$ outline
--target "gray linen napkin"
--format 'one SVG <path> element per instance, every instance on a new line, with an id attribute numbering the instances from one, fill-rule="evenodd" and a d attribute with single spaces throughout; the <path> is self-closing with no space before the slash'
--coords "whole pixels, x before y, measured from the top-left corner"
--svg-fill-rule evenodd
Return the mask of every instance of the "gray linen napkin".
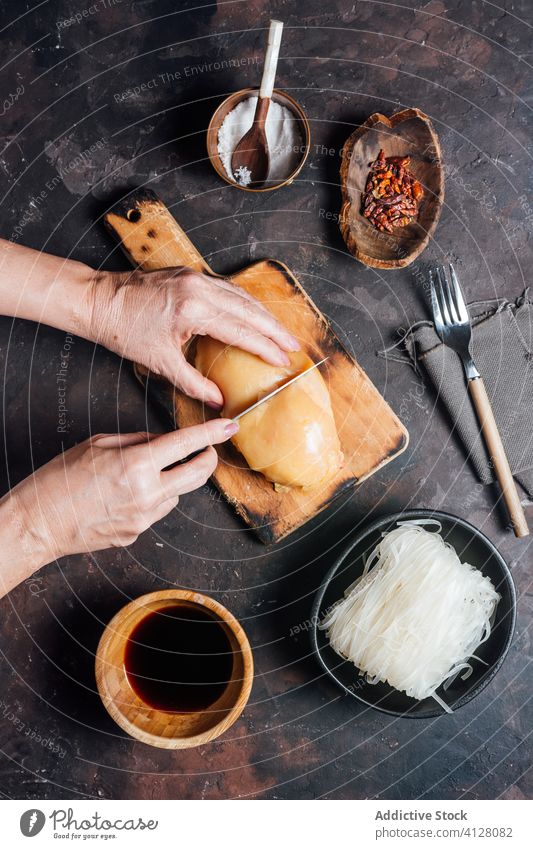
<path id="1" fill-rule="evenodd" d="M 469 305 L 473 328 L 473 349 L 474 357 L 492 403 L 495 417 L 513 474 L 525 489 L 529 497 L 533 497 L 533 303 L 527 290 L 515 303 L 504 300 L 480 301 Z M 457 354 L 441 343 L 431 322 L 421 321 L 410 327 L 395 348 L 379 354 L 386 357 L 405 361 L 407 357 L 400 354 L 402 349 L 418 374 L 421 365 L 436 389 L 482 483 L 487 484 L 494 480 L 491 464 L 481 435 L 478 421 L 469 395 L 462 365 Z"/>

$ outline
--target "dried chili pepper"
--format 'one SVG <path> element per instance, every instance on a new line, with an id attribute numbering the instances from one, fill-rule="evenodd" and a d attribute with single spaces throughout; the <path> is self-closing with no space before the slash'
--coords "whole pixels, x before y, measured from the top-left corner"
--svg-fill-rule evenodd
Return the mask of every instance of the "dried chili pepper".
<path id="1" fill-rule="evenodd" d="M 381 149 L 375 161 L 371 163 L 362 199 L 361 212 L 378 231 L 392 233 L 394 227 L 404 227 L 417 218 L 420 204 L 424 194 L 422 186 L 408 171 L 410 156 L 397 156 L 385 157 L 385 151 Z"/>

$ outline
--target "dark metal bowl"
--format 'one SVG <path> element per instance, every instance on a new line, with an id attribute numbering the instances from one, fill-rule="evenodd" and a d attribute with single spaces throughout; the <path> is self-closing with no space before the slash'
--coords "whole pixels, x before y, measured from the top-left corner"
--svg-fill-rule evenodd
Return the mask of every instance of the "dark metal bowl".
<path id="1" fill-rule="evenodd" d="M 442 525 L 441 533 L 446 542 L 451 544 L 460 558 L 478 569 L 491 580 L 501 598 L 496 609 L 491 635 L 475 654 L 489 665 L 473 661 L 473 673 L 465 681 L 458 676 L 445 693 L 441 687 L 437 692 L 454 711 L 471 701 L 489 684 L 503 663 L 512 641 L 516 618 L 516 592 L 509 568 L 500 553 L 487 537 L 465 520 L 443 512 L 426 510 L 410 510 L 379 519 L 356 536 L 328 573 L 317 594 L 312 609 L 313 628 L 311 635 L 313 649 L 322 667 L 341 688 L 364 704 L 393 715 L 426 718 L 438 716 L 445 712 L 432 697 L 419 701 L 384 683 L 368 684 L 351 662 L 342 659 L 330 646 L 325 633 L 317 627 L 328 608 L 343 596 L 345 591 L 362 573 L 365 560 L 385 532 L 391 531 L 399 520 L 429 518 L 437 519 Z"/>

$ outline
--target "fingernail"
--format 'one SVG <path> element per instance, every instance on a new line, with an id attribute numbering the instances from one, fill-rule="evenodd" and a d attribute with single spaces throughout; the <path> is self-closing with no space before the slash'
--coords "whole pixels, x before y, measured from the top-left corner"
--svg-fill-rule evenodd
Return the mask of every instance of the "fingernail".
<path id="1" fill-rule="evenodd" d="M 301 350 L 300 349 L 300 345 L 299 341 L 295 337 L 291 335 L 288 339 L 290 346 L 290 350 L 295 351 Z"/>
<path id="2" fill-rule="evenodd" d="M 224 431 L 225 438 L 229 438 L 238 432 L 239 428 L 239 424 L 233 421 L 225 426 Z"/>
<path id="3" fill-rule="evenodd" d="M 286 353 L 282 351 L 280 351 L 279 361 L 280 365 L 282 365 L 286 366 L 290 365 L 290 360 Z"/>
<path id="4" fill-rule="evenodd" d="M 218 412 L 222 410 L 223 404 L 216 402 L 208 400 L 206 400 L 205 403 L 208 407 Z"/>

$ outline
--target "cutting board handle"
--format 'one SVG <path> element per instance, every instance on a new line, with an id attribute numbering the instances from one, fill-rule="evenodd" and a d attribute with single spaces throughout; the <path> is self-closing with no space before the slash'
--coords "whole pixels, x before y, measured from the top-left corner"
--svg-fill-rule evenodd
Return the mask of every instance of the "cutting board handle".
<path id="1" fill-rule="evenodd" d="M 124 252 L 133 264 L 145 271 L 150 271 L 169 267 L 186 266 L 202 273 L 213 274 L 209 266 L 164 204 L 151 189 L 138 189 L 116 203 L 104 216 L 104 221 L 107 228 L 119 241 Z"/>

